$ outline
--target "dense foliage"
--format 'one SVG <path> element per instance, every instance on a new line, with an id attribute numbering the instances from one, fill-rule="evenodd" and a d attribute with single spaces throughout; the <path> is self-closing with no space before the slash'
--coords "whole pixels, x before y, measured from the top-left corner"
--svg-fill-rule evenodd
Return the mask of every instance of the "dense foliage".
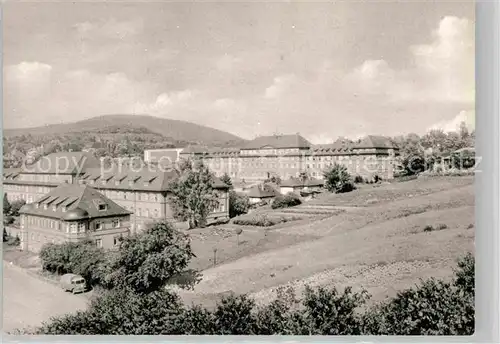
<path id="1" fill-rule="evenodd" d="M 182 221 L 188 221 L 190 229 L 195 228 L 202 227 L 206 225 L 208 215 L 218 206 L 219 200 L 216 192 L 213 188 L 213 184 L 215 180 L 213 173 L 211 173 L 208 167 L 199 162 L 193 164 L 190 160 L 182 162 L 178 168 L 179 176 L 170 185 L 170 192 L 169 203 L 176 219 Z"/>
<path id="2" fill-rule="evenodd" d="M 247 213 L 250 207 L 250 204 L 249 199 L 247 195 L 240 195 L 233 190 L 229 190 L 229 217 L 232 218 Z"/>
<path id="3" fill-rule="evenodd" d="M 324 172 L 325 186 L 328 191 L 338 193 L 343 193 L 352 191 L 356 189 L 353 181 L 351 176 L 348 172 L 347 167 L 343 165 L 336 163 Z"/>
<path id="4" fill-rule="evenodd" d="M 50 243 L 43 246 L 40 253 L 40 257 L 43 269 L 56 274 L 75 273 L 83 276 L 90 285 L 102 287 L 109 290 L 129 289 L 137 293 L 146 293 L 160 289 L 167 284 L 177 284 L 183 287 L 190 287 L 196 283 L 199 277 L 197 272 L 189 270 L 187 266 L 193 255 L 188 237 L 175 229 L 171 224 L 164 222 L 159 222 L 150 226 L 143 232 L 122 238 L 117 251 L 104 251 L 89 240 L 71 243 L 54 244 Z"/>
<path id="5" fill-rule="evenodd" d="M 273 226 L 277 224 L 282 223 L 299 220 L 302 218 L 291 216 L 286 217 L 284 216 L 270 216 L 266 214 L 248 214 L 250 215 L 241 216 L 234 219 L 232 223 L 239 225 L 249 226 L 268 227 Z"/>
<path id="6" fill-rule="evenodd" d="M 94 243 L 88 240 L 78 242 L 67 242 L 60 244 L 48 243 L 43 246 L 39 254 L 43 269 L 50 272 L 60 275 L 68 273 L 72 273 L 80 275 L 85 278 L 87 282 L 91 287 L 102 283 L 103 279 L 102 266 L 105 262 L 105 253 L 103 249 L 97 247 Z"/>
<path id="7" fill-rule="evenodd" d="M 396 297 L 368 308 L 366 302 L 370 297 L 366 291 L 354 291 L 350 288 L 340 291 L 334 287 L 306 288 L 301 299 L 297 299 L 293 291 L 281 288 L 275 300 L 264 306 L 257 306 L 252 299 L 244 295 L 231 295 L 223 298 L 214 309 L 206 309 L 198 305 L 188 306 L 183 304 L 178 297 L 167 290 L 161 289 L 145 294 L 138 294 L 126 289 L 108 292 L 94 299 L 87 310 L 52 319 L 33 332 L 43 334 L 132 334 L 136 335 L 171 334 L 276 335 L 472 335 L 474 331 L 474 258 L 470 254 L 460 260 L 453 280 L 449 282 L 430 279 L 410 289 L 398 293 Z"/>
<path id="8" fill-rule="evenodd" d="M 110 257 L 105 280 L 105 286 L 109 289 L 131 289 L 137 293 L 148 293 L 163 288 L 171 278 L 177 278 L 179 274 L 188 274 L 187 266 L 194 255 L 191 249 L 189 238 L 184 234 L 176 230 L 171 224 L 164 222 L 159 222 L 150 226 L 143 232 L 123 238 L 117 252 Z M 187 286 L 191 286 L 197 281 L 194 277 Z"/>
<path id="9" fill-rule="evenodd" d="M 271 206 L 274 209 L 284 208 L 296 206 L 301 204 L 302 202 L 299 196 L 291 192 L 285 195 L 280 195 L 276 196 Z"/>

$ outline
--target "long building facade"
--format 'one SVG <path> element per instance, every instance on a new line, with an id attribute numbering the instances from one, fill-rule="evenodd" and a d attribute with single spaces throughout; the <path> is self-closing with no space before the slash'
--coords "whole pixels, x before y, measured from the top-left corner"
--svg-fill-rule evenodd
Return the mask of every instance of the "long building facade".
<path id="1" fill-rule="evenodd" d="M 32 166 L 24 167 L 20 169 L 4 169 L 3 174 L 3 188 L 9 201 L 23 199 L 29 204 L 40 198 L 61 184 L 89 185 L 108 198 L 132 213 L 130 221 L 131 233 L 142 230 L 149 221 L 168 220 L 173 221 L 173 215 L 168 203 L 169 191 L 169 184 L 176 176 L 175 170 L 151 166 L 133 167 L 121 165 L 113 165 L 109 167 L 104 167 L 90 153 L 79 152 L 75 153 L 56 153 L 44 157 Z M 219 196 L 219 206 L 209 215 L 208 222 L 229 219 L 228 186 L 217 179 L 213 186 Z M 181 227 L 187 225 L 182 223 L 176 223 Z"/>
<path id="2" fill-rule="evenodd" d="M 218 176 L 228 174 L 233 180 L 255 182 L 262 181 L 275 176 L 284 181 L 304 174 L 311 178 L 323 179 L 323 172 L 334 163 L 345 165 L 352 176 L 360 176 L 366 179 L 372 179 L 376 175 L 380 178 L 386 180 L 393 179 L 395 170 L 395 159 L 398 154 L 398 148 L 386 137 L 369 135 L 356 144 L 339 140 L 329 145 L 313 145 L 300 135 L 296 135 L 267 136 L 257 137 L 242 148 L 219 149 L 212 149 L 201 147 L 187 147 L 179 153 L 180 159 L 201 159 Z"/>

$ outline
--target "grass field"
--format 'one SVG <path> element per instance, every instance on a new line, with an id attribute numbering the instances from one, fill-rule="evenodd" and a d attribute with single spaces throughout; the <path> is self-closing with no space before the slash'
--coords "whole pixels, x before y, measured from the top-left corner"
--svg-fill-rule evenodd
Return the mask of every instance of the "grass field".
<path id="1" fill-rule="evenodd" d="M 233 228 L 229 225 L 222 229 L 227 237 L 205 233 L 202 241 L 193 233 L 193 247 L 197 257 L 192 266 L 207 268 L 203 273 L 203 279 L 193 292 L 181 292 L 187 301 L 202 302 L 208 305 L 221 295 L 228 292 L 252 294 L 258 302 L 265 302 L 273 297 L 276 286 L 291 285 L 300 290 L 306 284 L 348 286 L 367 289 L 373 296 L 373 301 L 381 300 L 417 283 L 420 278 L 436 277 L 447 278 L 451 276 L 457 258 L 469 251 L 474 253 L 474 196 L 473 177 L 437 177 L 366 187 L 347 194 L 339 195 L 326 194 L 294 209 L 297 214 L 309 211 L 312 215 L 305 220 L 270 227 L 267 231 L 260 227 L 247 227 L 240 236 L 240 246 Z M 216 245 L 219 258 L 216 267 L 211 260 Z M 431 231 L 423 230 L 429 225 L 436 229 Z M 315 212 L 328 212 L 319 215 Z"/>

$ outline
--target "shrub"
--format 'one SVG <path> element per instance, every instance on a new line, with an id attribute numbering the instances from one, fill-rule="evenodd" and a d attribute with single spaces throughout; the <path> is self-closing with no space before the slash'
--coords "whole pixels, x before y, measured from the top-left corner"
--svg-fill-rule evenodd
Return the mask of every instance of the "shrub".
<path id="1" fill-rule="evenodd" d="M 352 191 L 356 189 L 356 188 L 349 174 L 346 166 L 338 164 L 334 164 L 331 168 L 324 172 L 325 186 L 328 191 L 338 193 L 343 193 Z"/>
<path id="2" fill-rule="evenodd" d="M 229 193 L 229 214 L 230 218 L 231 218 L 247 213 L 250 207 L 249 199 L 248 196 L 244 195 L 238 195 L 235 191 L 231 190 Z"/>
<path id="3" fill-rule="evenodd" d="M 4 193 L 3 200 L 3 215 L 5 216 L 9 214 L 11 210 L 11 205 L 9 201 L 6 193 Z"/>
<path id="4" fill-rule="evenodd" d="M 13 224 L 15 222 L 15 218 L 13 216 L 7 215 L 5 216 L 4 214 L 4 226 L 8 226 Z"/>
<path id="5" fill-rule="evenodd" d="M 284 223 L 286 222 L 300 220 L 300 218 L 292 216 L 288 217 L 283 216 L 277 217 L 272 217 L 265 214 L 256 214 L 256 215 L 237 218 L 233 219 L 233 223 L 239 225 L 249 226 L 268 227 L 276 225 L 280 223 Z"/>
<path id="6" fill-rule="evenodd" d="M 286 208 L 296 206 L 301 204 L 302 202 L 299 196 L 293 193 L 289 193 L 284 196 L 278 195 L 274 200 L 272 204 L 272 209 Z"/>
<path id="7" fill-rule="evenodd" d="M 7 245 L 16 247 L 20 245 L 20 239 L 18 235 L 14 236 L 7 236 Z"/>
<path id="8" fill-rule="evenodd" d="M 394 299 L 374 307 L 365 313 L 363 317 L 364 335 L 471 335 L 474 331 L 474 303 L 470 296 L 447 282 L 429 279 L 417 287 L 400 292 Z"/>
<path id="9" fill-rule="evenodd" d="M 14 216 L 19 216 L 19 211 L 26 203 L 26 201 L 24 200 L 16 200 L 11 203 L 10 215 Z"/>
<path id="10" fill-rule="evenodd" d="M 43 246 L 39 254 L 43 270 L 58 274 L 72 273 L 80 275 L 85 278 L 88 284 L 92 286 L 102 283 L 104 278 L 103 264 L 107 263 L 104 250 L 95 246 L 93 242 L 88 240 L 77 242 L 70 242 L 59 244 L 50 243 Z"/>
<path id="11" fill-rule="evenodd" d="M 354 179 L 354 183 L 361 184 L 359 183 L 364 183 L 364 178 L 359 175 L 357 175 Z"/>
<path id="12" fill-rule="evenodd" d="M 348 287 L 341 293 L 335 288 L 307 288 L 301 300 L 295 299 L 294 293 L 278 292 L 278 297 L 266 306 L 256 307 L 254 301 L 245 295 L 224 297 L 212 312 L 199 306 L 184 307 L 179 297 L 162 288 L 151 293 L 139 294 L 128 288 L 104 292 L 92 300 L 87 310 L 52 319 L 31 333 L 42 334 L 108 334 L 147 335 L 172 334 L 276 335 L 473 335 L 475 322 L 474 301 L 474 257 L 469 254 L 460 260 L 452 282 L 441 281 L 431 278 L 410 289 L 399 292 L 396 297 L 366 309 L 364 307 L 369 296 L 365 291 L 354 292 Z"/>
<path id="13" fill-rule="evenodd" d="M 426 225 L 423 230 L 425 232 L 430 232 L 434 231 L 447 229 L 449 227 L 445 224 L 439 224 L 435 226 L 435 227 L 431 225 Z"/>

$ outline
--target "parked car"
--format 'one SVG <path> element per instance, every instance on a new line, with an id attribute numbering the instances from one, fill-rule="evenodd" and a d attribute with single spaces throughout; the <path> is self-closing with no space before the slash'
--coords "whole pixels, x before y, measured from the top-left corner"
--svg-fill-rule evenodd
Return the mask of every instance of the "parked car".
<path id="1" fill-rule="evenodd" d="M 66 274 L 61 277 L 60 282 L 61 287 L 66 291 L 70 291 L 74 294 L 84 292 L 87 290 L 87 284 L 85 280 L 82 276 L 74 274 Z"/>

